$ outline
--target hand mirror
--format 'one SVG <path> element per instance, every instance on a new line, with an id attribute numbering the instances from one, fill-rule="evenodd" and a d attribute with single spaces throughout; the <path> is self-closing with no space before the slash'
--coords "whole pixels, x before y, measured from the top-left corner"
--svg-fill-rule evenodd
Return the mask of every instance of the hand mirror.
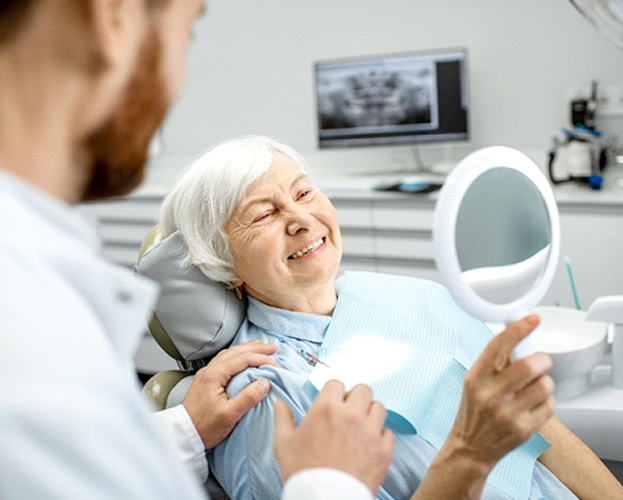
<path id="1" fill-rule="evenodd" d="M 437 266 L 446 285 L 456 300 L 467 312 L 486 322 L 507 324 L 528 314 L 542 299 L 552 280 L 559 256 L 560 236 L 558 209 L 549 183 L 538 167 L 524 154 L 509 147 L 495 146 L 479 150 L 465 157 L 449 175 L 440 191 L 435 210 L 433 233 Z M 520 359 L 533 353 L 530 335 L 515 348 L 512 358 Z"/>

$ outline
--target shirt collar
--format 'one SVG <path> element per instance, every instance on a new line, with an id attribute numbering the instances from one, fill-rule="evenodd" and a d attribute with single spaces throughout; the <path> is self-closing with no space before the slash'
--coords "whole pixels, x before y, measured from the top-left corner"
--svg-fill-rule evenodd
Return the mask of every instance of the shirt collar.
<path id="1" fill-rule="evenodd" d="M 329 316 L 317 315 L 290 311 L 272 307 L 267 305 L 252 297 L 248 297 L 247 320 L 257 327 L 269 334 L 280 337 L 286 337 L 301 340 L 317 342 L 322 342 L 326 331 L 332 318 Z"/>

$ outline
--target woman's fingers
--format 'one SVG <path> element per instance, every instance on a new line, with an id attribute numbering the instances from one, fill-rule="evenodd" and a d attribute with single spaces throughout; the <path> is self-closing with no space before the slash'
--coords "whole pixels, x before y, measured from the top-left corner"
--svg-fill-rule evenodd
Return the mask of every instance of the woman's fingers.
<path id="1" fill-rule="evenodd" d="M 532 315 L 509 325 L 504 331 L 493 338 L 465 377 L 462 399 L 453 430 L 453 435 L 456 439 L 455 445 L 470 450 L 484 464 L 491 467 L 503 456 L 528 439 L 553 413 L 553 381 L 547 373 L 551 367 L 551 358 L 543 353 L 536 353 L 511 364 L 510 356 L 515 346 L 525 338 L 539 323 L 538 316 Z"/>
<path id="2" fill-rule="evenodd" d="M 508 393 L 520 391 L 521 390 L 549 372 L 553 364 L 550 356 L 544 353 L 535 353 L 510 365 L 505 369 L 503 377 L 500 377 L 501 383 L 500 391 Z"/>
<path id="3" fill-rule="evenodd" d="M 529 315 L 522 319 L 508 325 L 504 331 L 496 335 L 489 343 L 475 364 L 474 369 L 479 372 L 498 372 L 504 369 L 510 362 L 510 357 L 513 349 L 538 326 L 540 320 L 537 315 Z"/>

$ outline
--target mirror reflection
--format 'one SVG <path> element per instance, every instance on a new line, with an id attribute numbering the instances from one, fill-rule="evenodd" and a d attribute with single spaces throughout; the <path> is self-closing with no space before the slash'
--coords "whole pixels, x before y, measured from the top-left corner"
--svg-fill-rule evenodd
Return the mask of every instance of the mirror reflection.
<path id="1" fill-rule="evenodd" d="M 461 272 L 461 280 L 483 299 L 494 304 L 506 304 L 518 300 L 536 286 L 543 275 L 551 247 L 550 222 L 547 209 L 540 192 L 531 179 L 516 169 L 505 167 L 494 167 L 480 174 L 466 191 L 458 211 L 455 229 L 456 250 Z"/>

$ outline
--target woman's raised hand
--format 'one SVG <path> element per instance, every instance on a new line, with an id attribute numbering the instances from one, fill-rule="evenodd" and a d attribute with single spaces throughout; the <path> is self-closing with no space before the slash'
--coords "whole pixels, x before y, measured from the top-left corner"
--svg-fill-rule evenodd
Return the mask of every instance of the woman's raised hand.
<path id="1" fill-rule="evenodd" d="M 509 325 L 507 329 L 493 338 L 465 377 L 463 395 L 451 436 L 472 452 L 475 461 L 493 465 L 509 452 L 529 439 L 554 413 L 553 380 L 547 373 L 552 368 L 552 359 L 545 353 L 536 353 L 513 363 L 510 359 L 513 348 L 539 324 L 539 316 L 532 315 Z"/>
<path id="2" fill-rule="evenodd" d="M 465 377 L 462 398 L 452 430 L 430 467 L 414 498 L 425 498 L 434 497 L 438 499 L 469 498 L 480 498 L 488 474 L 505 455 L 526 441 L 554 414 L 553 381 L 547 373 L 552 367 L 551 357 L 543 353 L 536 353 L 513 363 L 510 359 L 514 347 L 539 324 L 539 316 L 531 315 L 510 325 L 492 339 Z"/>

